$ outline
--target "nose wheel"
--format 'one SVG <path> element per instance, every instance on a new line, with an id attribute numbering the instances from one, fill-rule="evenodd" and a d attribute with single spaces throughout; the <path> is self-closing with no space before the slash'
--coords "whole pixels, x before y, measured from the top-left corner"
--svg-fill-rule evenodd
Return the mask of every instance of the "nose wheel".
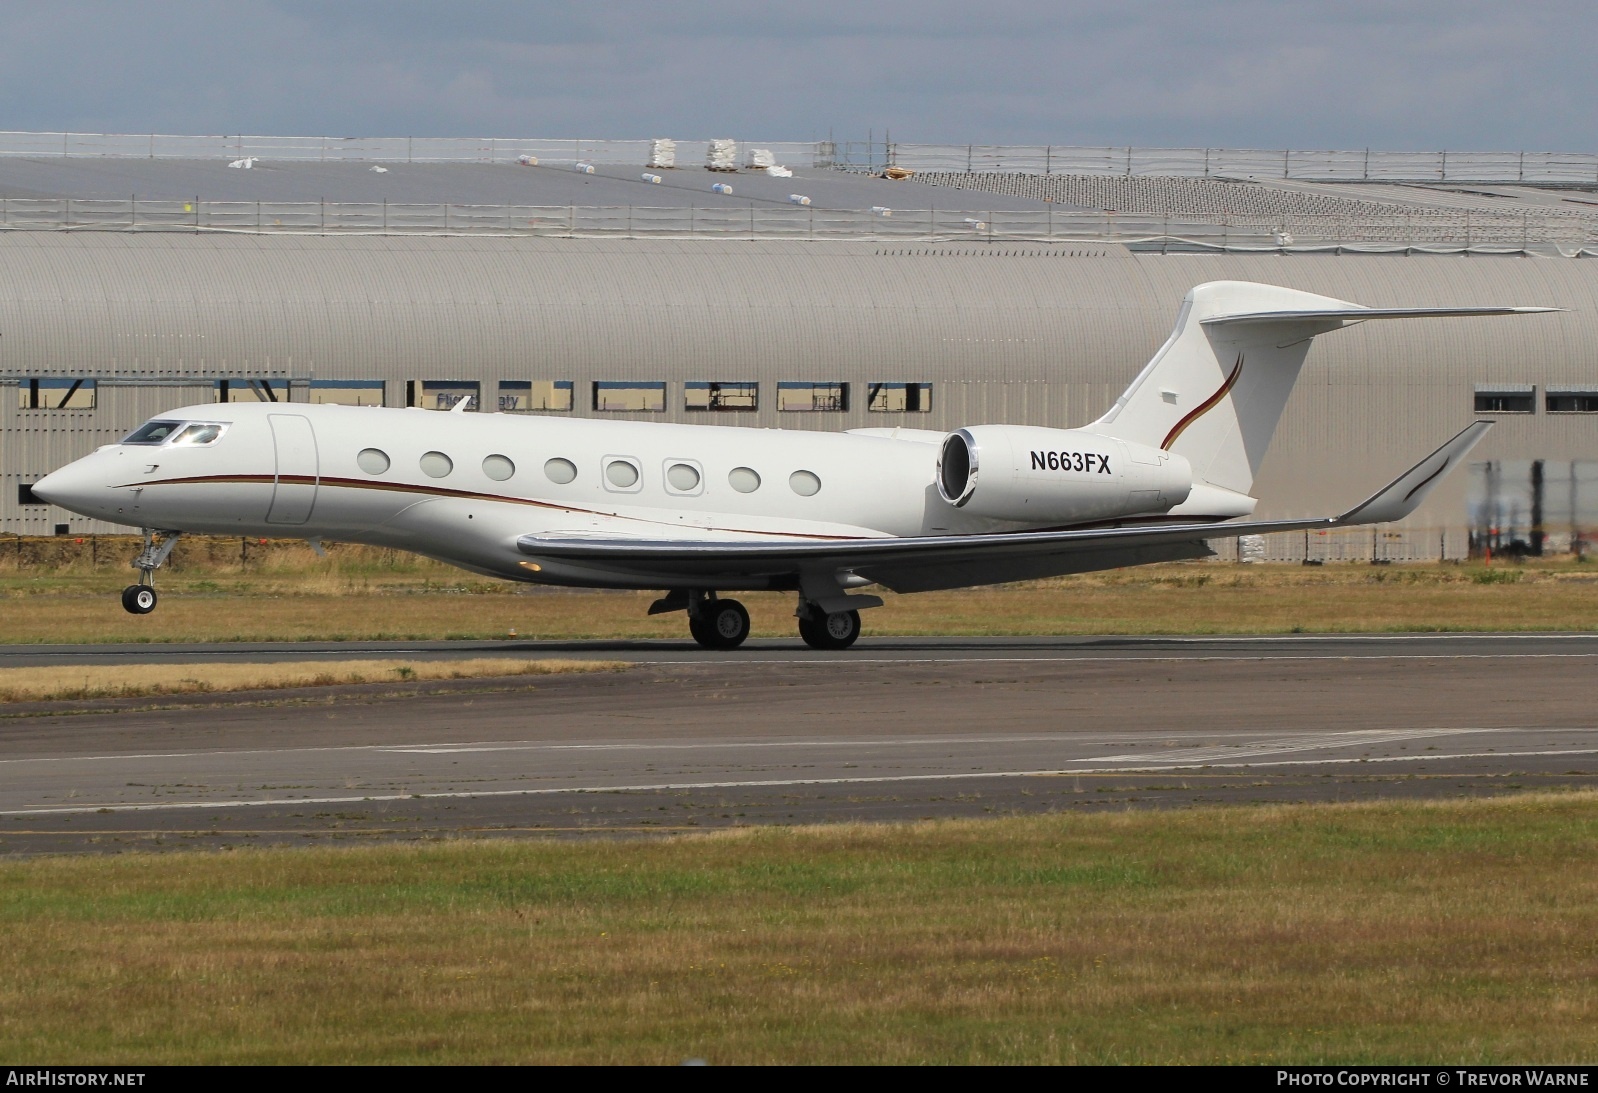
<path id="1" fill-rule="evenodd" d="M 180 536 L 179 532 L 160 532 L 150 529 L 143 529 L 143 548 L 132 564 L 140 573 L 139 582 L 124 589 L 121 598 L 124 609 L 131 614 L 142 615 L 151 613 L 157 605 L 158 597 L 153 585 L 154 571 L 163 565 L 174 549 Z M 158 542 L 157 535 L 165 536 Z"/>
<path id="2" fill-rule="evenodd" d="M 122 591 L 122 605 L 127 612 L 138 615 L 148 614 L 153 611 L 157 604 L 158 598 L 156 591 L 151 585 L 130 585 Z"/>

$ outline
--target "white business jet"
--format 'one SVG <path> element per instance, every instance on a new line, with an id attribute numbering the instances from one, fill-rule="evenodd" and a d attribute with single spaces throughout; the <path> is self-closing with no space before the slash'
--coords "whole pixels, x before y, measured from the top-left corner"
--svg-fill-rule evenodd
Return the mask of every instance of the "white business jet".
<path id="1" fill-rule="evenodd" d="M 1208 538 L 1388 522 L 1407 516 L 1491 426 L 1478 420 L 1361 504 L 1324 519 L 1250 521 L 1253 481 L 1314 335 L 1372 319 L 1499 315 L 1557 310 L 1519 307 L 1378 309 L 1269 285 L 1215 281 L 1188 292 L 1170 338 L 1105 415 L 1079 430 L 988 424 L 942 432 L 868 428 L 836 433 L 296 404 L 211 404 L 176 408 L 37 482 L 36 496 L 87 516 L 145 529 L 139 582 L 122 593 L 125 609 L 142 615 L 156 606 L 153 576 L 182 533 L 334 539 L 404 549 L 498 578 L 570 586 L 663 590 L 649 613 L 685 610 L 693 638 L 710 648 L 736 648 L 749 634 L 749 614 L 727 591 L 779 590 L 797 593 L 798 633 L 813 648 L 844 649 L 860 634 L 859 610 L 883 604 L 866 586 L 914 593 L 1209 556 Z"/>

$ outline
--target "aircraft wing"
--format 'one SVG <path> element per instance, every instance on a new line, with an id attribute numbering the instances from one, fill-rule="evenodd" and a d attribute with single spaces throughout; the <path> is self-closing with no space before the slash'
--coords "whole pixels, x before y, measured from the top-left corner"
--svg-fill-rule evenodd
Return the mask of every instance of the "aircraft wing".
<path id="1" fill-rule="evenodd" d="M 1493 424 L 1478 420 L 1369 498 L 1340 515 L 1308 519 L 1241 522 L 1182 522 L 1161 518 L 1134 525 L 991 534 L 847 539 L 763 538 L 740 541 L 593 539 L 529 535 L 518 538 L 518 548 L 529 556 L 554 562 L 648 575 L 664 588 L 702 581 L 711 587 L 739 580 L 765 583 L 766 587 L 809 587 L 816 577 L 848 573 L 902 593 L 1029 579 L 1153 562 L 1209 556 L 1208 539 L 1381 523 L 1400 519 L 1416 509 L 1446 471 L 1457 465 Z"/>

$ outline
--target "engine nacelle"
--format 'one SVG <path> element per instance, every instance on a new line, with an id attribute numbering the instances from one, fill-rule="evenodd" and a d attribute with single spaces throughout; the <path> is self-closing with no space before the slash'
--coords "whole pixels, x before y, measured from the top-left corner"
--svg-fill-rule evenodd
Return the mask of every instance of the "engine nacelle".
<path id="1" fill-rule="evenodd" d="M 1186 500 L 1192 488 L 1192 467 L 1182 456 L 1090 432 L 1007 425 L 989 425 L 958 429 L 944 438 L 937 470 L 938 492 L 951 504 L 973 514 L 994 519 L 1032 523 L 1067 523 L 1162 513 Z"/>

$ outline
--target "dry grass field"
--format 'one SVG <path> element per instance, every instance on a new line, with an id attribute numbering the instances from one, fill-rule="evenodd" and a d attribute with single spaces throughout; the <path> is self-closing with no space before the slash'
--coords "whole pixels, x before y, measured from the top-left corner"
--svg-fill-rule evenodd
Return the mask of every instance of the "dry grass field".
<path id="1" fill-rule="evenodd" d="M 182 543 L 173 566 L 160 574 L 161 606 L 149 617 L 128 616 L 115 596 L 132 579 L 130 539 L 0 541 L 0 640 L 8 643 L 479 638 L 686 637 L 681 615 L 645 616 L 652 593 L 565 591 L 489 580 L 398 552 L 330 544 L 328 558 L 317 558 L 305 544 L 216 539 Z M 866 617 L 868 635 L 975 635 L 1590 630 L 1598 626 L 1598 567 L 1564 560 L 1513 565 L 1243 565 L 1213 562 L 1152 566 L 1012 586 L 899 596 Z M 792 597 L 776 594 L 741 595 L 750 608 L 756 636 L 793 636 Z"/>
<path id="2" fill-rule="evenodd" d="M 244 1063 L 767 1062 L 1400 1063 L 1591 1062 L 1598 1036 L 1598 794 L 1568 794 L 1443 802 L 1261 807 L 727 832 L 649 841 L 517 841 L 1 861 L 0 1056 L 16 1063 Z"/>
<path id="3" fill-rule="evenodd" d="M 555 659 L 521 660 L 502 657 L 443 661 L 387 659 L 226 664 L 206 663 L 141 665 L 133 678 L 125 666 L 105 665 L 0 668 L 0 703 L 232 692 L 427 680 L 533 676 L 622 669 L 623 662 Z"/>

